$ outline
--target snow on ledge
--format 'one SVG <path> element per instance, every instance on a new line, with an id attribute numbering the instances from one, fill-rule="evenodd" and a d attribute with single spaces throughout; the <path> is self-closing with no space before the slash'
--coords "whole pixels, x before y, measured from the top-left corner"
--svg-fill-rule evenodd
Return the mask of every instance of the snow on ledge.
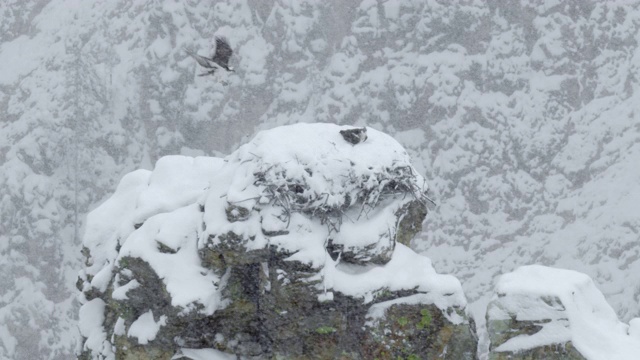
<path id="1" fill-rule="evenodd" d="M 166 316 L 161 316 L 157 323 L 154 319 L 153 313 L 150 309 L 149 311 L 139 316 L 138 319 L 133 322 L 128 332 L 127 336 L 137 338 L 138 344 L 146 344 L 150 341 L 154 340 L 161 326 L 166 325 Z"/>
<path id="2" fill-rule="evenodd" d="M 521 321 L 539 321 L 543 329 L 532 335 L 520 335 L 510 339 L 494 350 L 498 352 L 516 352 L 541 346 L 571 341 L 576 349 L 589 360 L 630 359 L 638 360 L 640 354 L 640 337 L 635 334 L 629 326 L 619 321 L 614 311 L 589 276 L 575 271 L 552 268 L 538 265 L 522 266 L 513 272 L 501 276 L 496 288 L 496 293 L 493 298 L 500 306 L 491 306 L 486 317 L 491 320 L 509 320 L 515 313 L 515 319 Z"/>
<path id="3" fill-rule="evenodd" d="M 235 360 L 239 358 L 236 355 L 227 353 L 214 349 L 193 349 L 183 348 L 178 355 L 173 356 L 171 360 L 179 360 L 183 359 L 198 360 Z"/>

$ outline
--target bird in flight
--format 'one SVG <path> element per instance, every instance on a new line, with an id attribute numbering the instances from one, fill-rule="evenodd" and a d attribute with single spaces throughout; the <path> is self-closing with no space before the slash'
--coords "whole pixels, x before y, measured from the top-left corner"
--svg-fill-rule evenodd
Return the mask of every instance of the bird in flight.
<path id="1" fill-rule="evenodd" d="M 210 58 L 199 55 L 192 51 L 185 49 L 188 55 L 192 57 L 204 68 L 209 69 L 204 73 L 198 75 L 200 76 L 213 75 L 219 67 L 231 72 L 235 71 L 233 67 L 229 67 L 229 60 L 233 53 L 233 51 L 225 38 L 221 37 L 216 37 L 216 47 L 214 55 Z"/>

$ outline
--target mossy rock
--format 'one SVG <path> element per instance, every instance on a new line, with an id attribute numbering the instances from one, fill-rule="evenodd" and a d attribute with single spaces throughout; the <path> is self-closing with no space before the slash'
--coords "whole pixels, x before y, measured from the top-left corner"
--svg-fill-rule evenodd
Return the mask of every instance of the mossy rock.
<path id="1" fill-rule="evenodd" d="M 517 352 L 498 352 L 494 350 L 514 337 L 532 336 L 539 332 L 544 325 L 553 321 L 566 322 L 566 326 L 569 326 L 568 319 L 561 317 L 566 308 L 558 297 L 541 297 L 541 306 L 549 307 L 555 309 L 560 317 L 556 319 L 517 320 L 516 315 L 511 313 L 504 305 L 502 301 L 502 296 L 488 304 L 487 317 L 487 327 L 490 343 L 490 349 L 489 360 L 499 360 L 512 359 L 517 360 L 540 359 L 563 360 L 581 360 L 585 359 L 577 350 L 570 341 L 565 343 L 550 344 L 530 349 Z M 502 315 L 492 317 L 489 315 L 498 313 Z M 504 317 L 504 319 L 494 317 Z"/>
<path id="2" fill-rule="evenodd" d="M 453 324 L 443 315 L 442 311 L 432 304 L 394 304 L 387 309 L 383 318 L 370 322 L 363 340 L 363 348 L 364 358 L 371 359 L 452 359 L 459 360 L 476 358 L 477 340 L 473 331 L 472 323 Z"/>
<path id="3" fill-rule="evenodd" d="M 411 242 L 414 236 L 422 231 L 422 224 L 427 214 L 427 206 L 420 201 L 414 200 L 401 207 L 396 213 L 396 215 L 399 220 L 396 231 L 396 241 L 409 247 Z"/>
<path id="4" fill-rule="evenodd" d="M 116 355 L 116 359 L 121 360 L 169 360 L 173 357 L 175 350 L 171 348 L 164 348 L 148 344 L 144 345 L 139 345 L 124 336 L 115 336 Z"/>
<path id="5" fill-rule="evenodd" d="M 345 262 L 358 265 L 374 264 L 383 265 L 387 263 L 391 260 L 395 246 L 395 239 L 388 239 L 382 238 L 377 242 L 366 246 L 354 247 L 355 248 L 345 247 L 342 248 L 340 259 Z M 381 248 L 379 248 L 378 242 L 383 242 L 387 243 Z"/>
<path id="6" fill-rule="evenodd" d="M 77 357 L 77 360 L 92 360 L 93 357 L 91 351 L 87 350 L 83 350 Z M 83 338 L 83 342 L 84 341 L 87 339 Z"/>
<path id="7" fill-rule="evenodd" d="M 586 358 L 580 354 L 570 341 L 563 344 L 552 344 L 518 352 L 501 352 L 491 351 L 489 355 L 489 360 L 536 360 L 540 359 L 551 360 L 586 360 Z"/>

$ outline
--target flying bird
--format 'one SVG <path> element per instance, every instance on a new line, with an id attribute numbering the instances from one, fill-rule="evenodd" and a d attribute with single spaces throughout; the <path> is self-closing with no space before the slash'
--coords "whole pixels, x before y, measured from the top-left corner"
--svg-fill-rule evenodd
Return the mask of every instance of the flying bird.
<path id="1" fill-rule="evenodd" d="M 196 54 L 196 53 L 186 49 L 185 50 L 189 56 L 193 57 L 201 66 L 211 70 L 209 70 L 204 73 L 198 75 L 200 76 L 213 75 L 219 67 L 228 71 L 233 72 L 235 71 L 233 67 L 229 67 L 229 60 L 233 53 L 233 51 L 225 38 L 221 37 L 216 37 L 216 47 L 214 55 L 210 58 Z"/>

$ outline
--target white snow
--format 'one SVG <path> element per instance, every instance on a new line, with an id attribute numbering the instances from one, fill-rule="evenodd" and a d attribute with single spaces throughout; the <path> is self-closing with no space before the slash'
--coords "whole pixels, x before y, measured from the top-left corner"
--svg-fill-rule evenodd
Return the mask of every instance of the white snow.
<path id="1" fill-rule="evenodd" d="M 85 303 L 80 309 L 80 320 L 78 324 L 81 335 L 87 339 L 84 345 L 84 349 L 89 349 L 98 354 L 103 354 L 106 356 L 113 356 L 111 345 L 107 340 L 107 335 L 105 330 L 102 326 L 104 319 L 105 302 L 101 299 L 97 298 Z"/>
<path id="2" fill-rule="evenodd" d="M 37 58 L 43 58 L 48 49 L 30 47 L 26 46 L 30 40 L 28 36 L 24 35 L 19 37 L 11 42 L 4 42 L 0 44 L 0 62 L 6 65 L 0 73 L 0 84 L 6 85 L 15 82 L 27 73 L 31 71 L 39 65 Z M 25 52 L 35 50 L 38 52 L 30 56 L 26 56 Z"/>
<path id="3" fill-rule="evenodd" d="M 630 336 L 640 341 L 640 318 L 633 318 L 629 323 L 629 328 L 628 332 L 629 336 Z"/>
<path id="4" fill-rule="evenodd" d="M 194 203 L 209 185 L 209 179 L 222 163 L 222 159 L 202 157 L 168 156 L 159 160 L 153 172 L 142 170 L 135 171 L 124 176 L 112 197 L 93 211 L 87 218 L 86 234 L 82 243 L 91 251 L 91 265 L 84 270 L 88 275 L 95 275 L 90 285 L 104 292 L 111 277 L 111 270 L 108 266 L 113 266 L 117 257 L 116 246 L 123 246 L 127 238 L 134 231 L 134 226 L 140 224 L 153 215 L 163 212 L 177 209 L 185 205 Z M 169 236 L 165 240 L 171 248 L 179 245 L 170 242 L 178 241 Z"/>
<path id="5" fill-rule="evenodd" d="M 434 304 L 443 310 L 456 306 L 462 308 L 466 307 L 466 301 L 459 282 L 456 278 L 450 275 L 440 275 L 434 270 L 429 259 L 414 252 L 402 244 L 397 243 L 391 261 L 381 266 L 372 265 L 364 266 L 342 263 L 333 263 L 326 266 L 324 274 L 327 287 L 347 295 L 355 297 L 362 297 L 365 302 L 371 301 L 375 291 L 382 288 L 392 291 L 415 288 L 419 291 L 427 293 L 420 297 L 425 303 Z"/>
<path id="6" fill-rule="evenodd" d="M 119 239 L 128 234 L 133 228 L 134 224 L 131 218 L 136 208 L 135 197 L 147 186 L 151 172 L 144 170 L 139 170 L 128 174 L 123 177 L 112 197 L 88 215 L 84 241 L 85 246 L 91 250 L 91 263 L 84 271 L 88 274 L 95 275 L 103 270 L 107 275 L 92 279 L 92 285 L 104 292 L 110 279 L 110 270 L 106 270 L 106 264 L 112 264 L 117 255 L 116 248 Z M 104 221 L 106 219 L 113 220 L 108 222 Z"/>
<path id="7" fill-rule="evenodd" d="M 163 281 L 172 298 L 172 305 L 186 307 L 196 302 L 204 306 L 204 312 L 211 314 L 221 305 L 216 285 L 219 279 L 212 271 L 201 266 L 198 254 L 196 232 L 202 222 L 202 214 L 197 203 L 173 211 L 159 214 L 150 218 L 136 231 L 131 234 L 120 251 L 118 259 L 128 256 L 140 258 L 148 263 Z M 175 253 L 163 253 L 158 250 L 159 243 L 175 250 Z M 171 199 L 171 195 L 164 198 Z"/>
<path id="8" fill-rule="evenodd" d="M 627 360 L 637 359 L 640 352 L 640 339 L 634 336 L 628 325 L 619 321 L 614 311 L 597 288 L 589 276 L 575 271 L 534 265 L 520 267 L 516 271 L 500 276 L 493 300 L 498 302 L 500 306 L 490 307 L 488 315 L 488 319 L 507 320 L 514 314 L 517 321 L 538 321 L 542 329 L 533 335 L 519 335 L 509 340 L 494 350 L 514 352 L 551 344 L 559 344 L 570 341 L 581 354 L 590 360 Z"/>
<path id="9" fill-rule="evenodd" d="M 114 326 L 114 332 L 113 330 L 114 335 L 125 335 L 126 332 L 125 321 L 123 318 L 119 317 Z"/>
<path id="10" fill-rule="evenodd" d="M 81 276 L 94 275 L 90 285 L 103 292 L 112 280 L 114 266 L 122 256 L 138 256 L 151 264 L 164 279 L 175 306 L 186 306 L 198 302 L 205 306 L 205 311 L 212 313 L 218 304 L 216 288 L 213 284 L 218 280 L 211 272 L 200 267 L 197 252 L 197 240 L 193 237 L 195 229 L 199 224 L 193 214 L 199 214 L 197 200 L 205 191 L 213 174 L 222 163 L 222 159 L 201 157 L 169 156 L 159 160 L 154 171 L 138 170 L 124 176 L 114 194 L 88 216 L 84 244 L 90 251 L 91 256 L 90 265 L 81 272 Z M 110 357 L 110 347 L 103 347 L 98 343 L 106 341 L 106 334 L 102 326 L 102 317 L 98 323 L 95 312 L 102 314 L 103 308 L 98 308 L 94 300 L 82 305 L 80 312 L 81 331 L 92 336 L 87 345 L 96 352 Z M 152 330 L 163 323 L 162 319 L 152 327 L 146 317 L 138 320 L 131 336 L 138 336 L 145 341 L 152 340 Z M 134 280 L 122 286 L 114 285 L 114 299 L 126 299 L 128 291 L 136 287 L 138 282 Z M 174 250 L 175 254 L 159 253 L 157 241 Z M 143 224 L 136 232 L 134 225 Z M 121 331 L 122 323 L 115 326 Z M 173 214 L 165 224 L 168 214 Z M 121 246 L 120 252 L 116 252 L 117 246 Z M 151 233 L 155 236 L 142 236 Z"/>
<path id="11" fill-rule="evenodd" d="M 183 348 L 181 350 L 182 354 L 175 355 L 171 360 L 177 360 L 184 359 L 186 355 L 187 358 L 194 360 L 237 360 L 237 355 L 225 353 L 215 349 L 191 349 Z"/>
<path id="12" fill-rule="evenodd" d="M 166 324 L 166 316 L 164 315 L 160 316 L 159 320 L 155 321 L 153 313 L 150 309 L 149 311 L 139 316 L 131 325 L 128 331 L 127 336 L 137 338 L 137 342 L 142 345 L 146 344 L 150 341 L 154 340 L 157 334 L 161 327 Z"/>
<path id="13" fill-rule="evenodd" d="M 6 352 L 7 356 L 13 356 L 17 345 L 18 345 L 18 341 L 15 337 L 11 335 L 11 333 L 8 328 L 4 325 L 0 325 L 0 343 L 4 348 Z"/>
<path id="14" fill-rule="evenodd" d="M 118 287 L 114 287 L 114 291 L 112 293 L 112 298 L 118 300 L 122 300 L 127 299 L 127 295 L 126 294 L 129 290 L 137 288 L 140 284 L 137 280 L 133 279 L 126 284 L 122 286 Z"/>

